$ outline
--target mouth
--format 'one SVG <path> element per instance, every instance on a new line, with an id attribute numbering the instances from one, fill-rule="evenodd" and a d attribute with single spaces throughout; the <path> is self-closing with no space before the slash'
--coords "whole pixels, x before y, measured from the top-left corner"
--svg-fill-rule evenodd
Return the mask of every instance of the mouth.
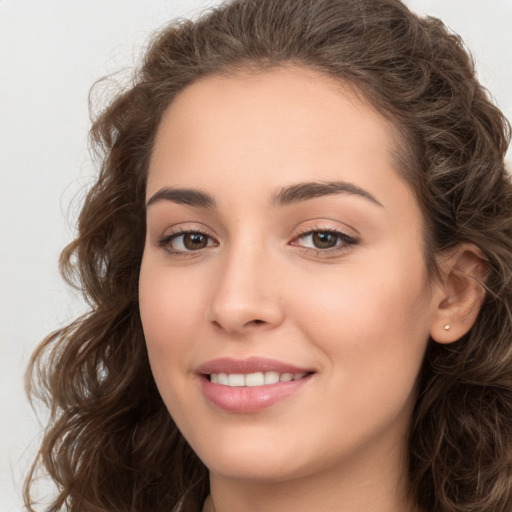
<path id="1" fill-rule="evenodd" d="M 197 370 L 203 393 L 208 402 L 216 408 L 233 413 L 253 413 L 268 408 L 277 403 L 294 396 L 310 381 L 316 372 L 310 369 L 302 368 L 279 361 L 261 358 L 251 358 L 243 360 L 225 358 L 211 361 L 200 366 Z"/>
<path id="2" fill-rule="evenodd" d="M 266 372 L 257 372 L 245 374 L 241 373 L 211 373 L 204 376 L 212 383 L 232 387 L 249 387 L 266 386 L 283 382 L 299 381 L 314 372 L 289 373 L 289 372 L 280 373 L 276 371 L 268 371 Z"/>

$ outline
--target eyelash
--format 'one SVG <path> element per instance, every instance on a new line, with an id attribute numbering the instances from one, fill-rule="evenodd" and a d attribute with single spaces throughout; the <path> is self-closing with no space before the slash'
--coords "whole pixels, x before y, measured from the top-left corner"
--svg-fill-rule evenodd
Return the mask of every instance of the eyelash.
<path id="1" fill-rule="evenodd" d="M 342 231 L 330 228 L 324 229 L 320 227 L 316 227 L 302 231 L 296 236 L 290 244 L 294 246 L 302 247 L 303 250 L 309 253 L 313 253 L 318 256 L 324 256 L 336 254 L 346 251 L 351 247 L 359 244 L 359 240 L 349 235 Z M 211 246 L 207 245 L 203 248 L 198 249 L 180 250 L 171 247 L 171 242 L 186 235 L 200 235 L 205 237 L 210 240 L 214 239 L 207 233 L 199 229 L 195 228 L 193 229 L 187 229 L 168 234 L 159 238 L 157 245 L 167 251 L 170 255 L 174 256 L 189 257 L 199 252 L 203 249 Z M 337 237 L 337 242 L 335 246 L 322 249 L 323 248 L 306 247 L 294 242 L 304 239 L 315 234 L 327 234 Z M 214 246 L 219 245 L 216 241 Z"/>
<path id="2" fill-rule="evenodd" d="M 293 241 L 292 245 L 303 247 L 305 251 L 314 253 L 316 256 L 325 257 L 338 254 L 345 251 L 349 250 L 351 247 L 360 244 L 359 240 L 342 231 L 331 228 L 326 228 L 316 227 L 307 229 L 306 229 L 298 234 Z M 303 240 L 307 237 L 315 234 L 326 234 L 335 236 L 337 238 L 337 242 L 335 246 L 328 248 L 323 248 L 305 247 L 293 242 L 299 240 Z"/>
<path id="3" fill-rule="evenodd" d="M 200 229 L 195 228 L 193 229 L 186 229 L 178 231 L 177 232 L 162 236 L 157 243 L 158 246 L 166 250 L 169 254 L 173 256 L 177 256 L 186 257 L 191 256 L 195 253 L 199 252 L 202 249 L 190 250 L 186 251 L 175 249 L 170 245 L 172 241 L 184 236 L 188 234 L 199 235 L 206 237 L 207 239 L 214 240 L 209 234 L 204 231 Z"/>

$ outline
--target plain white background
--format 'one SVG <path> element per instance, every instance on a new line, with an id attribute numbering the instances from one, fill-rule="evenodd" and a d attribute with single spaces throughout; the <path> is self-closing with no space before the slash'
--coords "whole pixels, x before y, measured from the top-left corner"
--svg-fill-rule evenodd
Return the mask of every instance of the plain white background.
<path id="1" fill-rule="evenodd" d="M 60 250 L 73 236 L 77 205 L 85 187 L 93 181 L 94 169 L 87 152 L 87 134 L 89 123 L 87 102 L 89 88 L 98 78 L 123 69 L 128 72 L 137 61 L 140 51 L 151 32 L 177 16 L 195 16 L 200 8 L 218 3 L 213 0 L 0 0 L 0 333 L 0 511 L 15 512 L 22 510 L 20 494 L 24 474 L 34 454 L 40 437 L 41 427 L 24 394 L 23 373 L 31 352 L 39 340 L 51 331 L 63 325 L 85 308 L 76 293 L 67 289 L 58 275 L 57 262 Z M 407 0 L 415 11 L 440 17 L 451 28 L 462 35 L 475 56 L 481 81 L 487 86 L 506 115 L 512 119 L 512 0 Z"/>

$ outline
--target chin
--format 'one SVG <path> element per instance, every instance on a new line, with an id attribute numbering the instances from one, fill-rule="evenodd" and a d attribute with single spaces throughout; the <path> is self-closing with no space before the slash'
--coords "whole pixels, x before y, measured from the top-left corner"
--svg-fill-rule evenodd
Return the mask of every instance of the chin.
<path id="1" fill-rule="evenodd" d="M 288 446 L 285 442 L 274 439 L 266 439 L 260 434 L 255 433 L 249 436 L 243 436 L 238 432 L 231 436 L 227 435 L 222 439 L 211 440 L 206 447 L 203 442 L 198 446 L 192 446 L 210 472 L 222 477 L 237 480 L 243 480 L 265 482 L 274 482 L 297 478 L 308 473 L 301 462 L 296 446 Z"/>
<path id="2" fill-rule="evenodd" d="M 302 470 L 295 465 L 291 466 L 289 457 L 286 461 L 277 460 L 270 458 L 265 461 L 263 456 L 247 458 L 235 457 L 228 456 L 228 454 L 223 454 L 213 459 L 211 464 L 206 465 L 211 474 L 227 479 L 234 480 L 257 483 L 275 483 L 288 481 L 308 476 L 309 472 L 303 467 Z"/>

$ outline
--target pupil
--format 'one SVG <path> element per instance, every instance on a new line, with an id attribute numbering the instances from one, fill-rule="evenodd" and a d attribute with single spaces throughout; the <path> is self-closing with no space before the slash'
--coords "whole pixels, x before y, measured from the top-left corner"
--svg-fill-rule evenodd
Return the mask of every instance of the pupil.
<path id="1" fill-rule="evenodd" d="M 184 245 L 187 249 L 194 250 L 205 248 L 207 244 L 207 237 L 199 233 L 188 233 L 184 235 L 183 241 Z"/>
<path id="2" fill-rule="evenodd" d="M 337 235 L 326 232 L 319 232 L 313 234 L 313 239 L 314 245 L 318 248 L 322 248 L 322 249 L 334 247 L 337 243 Z"/>

